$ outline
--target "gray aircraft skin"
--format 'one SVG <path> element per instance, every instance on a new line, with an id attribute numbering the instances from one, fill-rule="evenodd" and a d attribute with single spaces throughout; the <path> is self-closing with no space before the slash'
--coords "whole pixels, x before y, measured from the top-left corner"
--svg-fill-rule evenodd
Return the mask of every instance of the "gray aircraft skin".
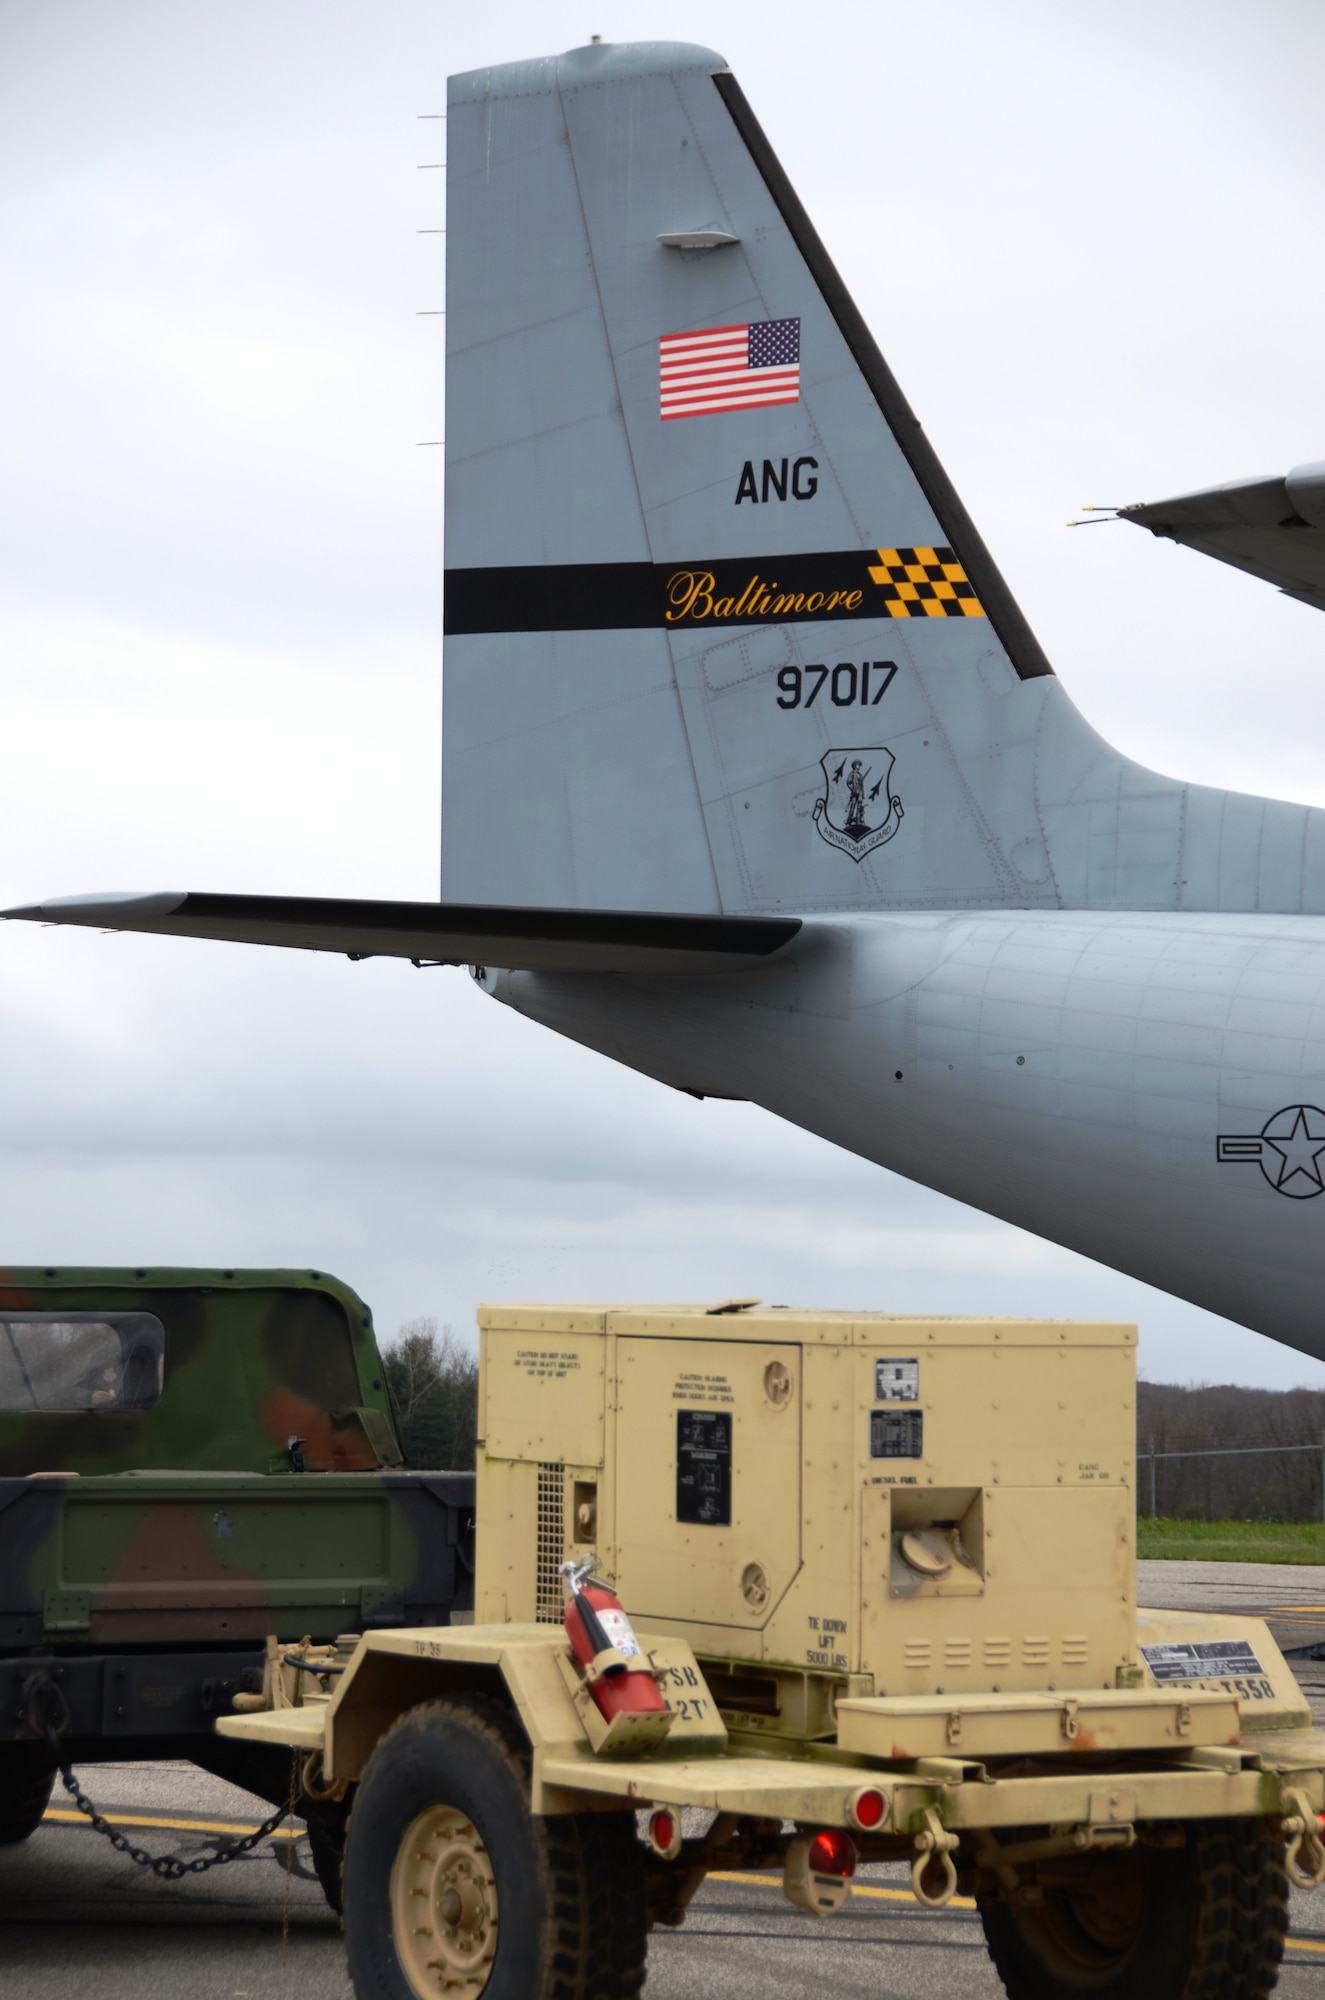
<path id="1" fill-rule="evenodd" d="M 1287 475 L 1244 479 L 1181 495 L 1165 501 L 1094 511 L 1103 519 L 1112 511 L 1120 519 L 1148 528 L 1152 534 L 1175 541 L 1277 585 L 1284 594 L 1325 610 L 1325 461 L 1296 466 Z"/>
<path id="2" fill-rule="evenodd" d="M 390 904 L 209 894 L 59 899 L 8 914 L 49 921 L 465 963 L 498 1001 L 614 1059 L 685 1091 L 748 1099 L 866 1158 L 1322 1358 L 1325 1351 L 1325 1031 L 1325 812 L 1157 776 L 1117 753 L 1077 714 L 977 535 L 721 57 L 695 46 L 605 44 L 453 78 L 449 96 L 445 716 L 441 903 Z"/>

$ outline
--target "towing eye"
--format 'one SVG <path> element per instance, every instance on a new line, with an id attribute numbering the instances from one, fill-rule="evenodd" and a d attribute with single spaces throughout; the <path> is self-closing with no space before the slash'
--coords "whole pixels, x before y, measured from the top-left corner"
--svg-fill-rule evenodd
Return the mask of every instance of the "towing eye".
<path id="1" fill-rule="evenodd" d="M 1325 1882 L 1325 1844 L 1322 1840 L 1321 1820 L 1298 1788 L 1286 1788 L 1281 1796 L 1287 1811 L 1281 1822 L 1281 1831 L 1289 1837 L 1285 1860 L 1285 1868 L 1291 1882 L 1304 1889 L 1315 1889 Z"/>
<path id="2" fill-rule="evenodd" d="M 958 1846 L 958 1837 L 944 1828 L 933 1806 L 925 1808 L 923 1815 L 924 1827 L 915 1836 L 916 1855 L 911 1866 L 911 1882 L 914 1895 L 924 1905 L 937 1908 L 947 1904 L 955 1893 L 958 1879 L 951 1852 Z M 941 1866 L 943 1879 L 938 1893 L 930 1893 L 924 1885 L 924 1877 L 934 1860 Z"/>

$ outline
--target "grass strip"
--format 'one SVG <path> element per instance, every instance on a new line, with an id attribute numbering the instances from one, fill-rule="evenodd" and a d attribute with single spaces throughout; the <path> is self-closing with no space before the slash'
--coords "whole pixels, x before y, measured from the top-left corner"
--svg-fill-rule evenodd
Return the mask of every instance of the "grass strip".
<path id="1" fill-rule="evenodd" d="M 1137 1554 L 1139 1559 L 1190 1560 L 1295 1564 L 1325 1564 L 1325 1522 L 1227 1521 L 1204 1521 L 1142 1516 L 1137 1521 Z"/>

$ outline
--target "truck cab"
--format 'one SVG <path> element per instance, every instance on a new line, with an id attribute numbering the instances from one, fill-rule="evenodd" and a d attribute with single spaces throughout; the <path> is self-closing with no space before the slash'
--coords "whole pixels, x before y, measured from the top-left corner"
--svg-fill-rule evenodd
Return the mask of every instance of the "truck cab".
<path id="1" fill-rule="evenodd" d="M 218 1740 L 211 1725 L 246 1688 L 261 1688 L 269 1632 L 294 1630 L 318 1644 L 383 1626 L 443 1625 L 472 1604 L 474 1475 L 406 1467 L 369 1309 L 346 1284 L 321 1271 L 53 1268 L 0 1269 L 0 1841 L 23 1838 L 37 1823 L 51 1791 L 51 1760 L 35 1724 L 53 1714 L 74 1760 L 187 1757 L 279 1803 L 289 1794 L 289 1764 Z"/>

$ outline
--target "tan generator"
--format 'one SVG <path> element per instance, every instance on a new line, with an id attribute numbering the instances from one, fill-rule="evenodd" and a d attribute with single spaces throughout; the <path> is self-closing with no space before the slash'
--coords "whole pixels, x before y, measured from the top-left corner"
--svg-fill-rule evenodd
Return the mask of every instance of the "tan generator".
<path id="1" fill-rule="evenodd" d="M 358 2000 L 637 2000 L 650 1925 L 679 1923 L 708 1874 L 763 1872 L 808 1917 L 839 1910 L 859 1864 L 903 1862 L 921 1904 L 972 1897 L 1009 2000 L 1265 2000 L 1284 1952 L 1289 1885 L 1324 1881 L 1325 1739 L 1264 1622 L 1135 1608 L 1134 1328 L 1120 1325 L 802 1312 L 737 1299 L 704 1307 L 501 1306 L 482 1310 L 475 1624 L 372 1632 L 333 1647 L 271 1635 L 263 1691 L 239 1694 L 222 1734 L 291 1748 L 324 1830 L 342 1816 L 345 1941 Z"/>
<path id="2" fill-rule="evenodd" d="M 732 1683 L 759 1688 L 752 1664 L 812 1674 L 819 1690 L 898 1695 L 1118 1686 L 1135 1663 L 1135 1328 L 1121 1325 L 811 1313 L 737 1303 L 715 1309 L 485 1309 L 475 1621 L 562 1620 L 562 1562 L 590 1547 L 639 1622 L 686 1636 L 698 1654 L 730 1663 Z M 749 1713 L 757 1718 L 773 1694 L 765 1683 Z"/>

